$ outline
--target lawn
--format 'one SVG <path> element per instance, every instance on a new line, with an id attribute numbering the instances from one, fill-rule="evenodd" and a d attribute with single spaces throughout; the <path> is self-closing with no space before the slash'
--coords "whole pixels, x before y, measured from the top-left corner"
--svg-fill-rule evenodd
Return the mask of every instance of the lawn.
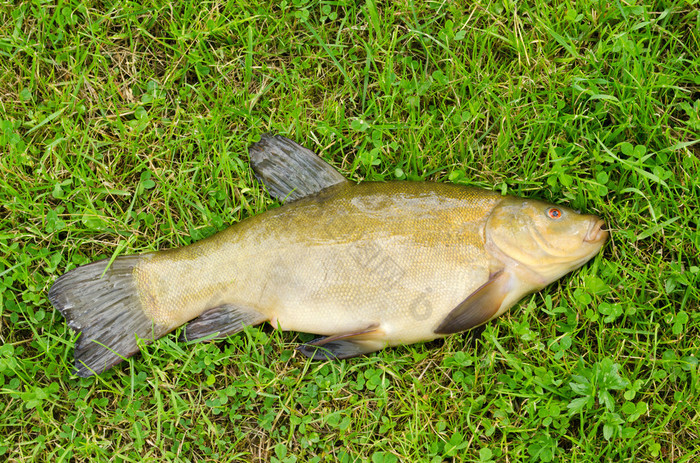
<path id="1" fill-rule="evenodd" d="M 284 0 L 255 7 L 254 2 L 68 1 L 0 2 L 0 459 L 11 462 L 165 461 L 404 462 L 694 462 L 700 460 L 700 235 L 698 229 L 700 202 L 700 10 L 698 0 L 666 1 L 647 6 L 623 1 L 537 2 L 411 2 Z M 612 234 L 602 253 L 585 266 L 517 304 L 508 314 L 473 332 L 342 361 L 313 363 L 293 349 L 314 336 L 259 327 L 221 341 L 186 345 L 172 333 L 99 377 L 79 378 L 71 374 L 74 334 L 48 302 L 47 291 L 58 275 L 99 258 L 184 246 L 277 204 L 251 174 L 246 147 L 267 131 L 282 134 L 313 150 L 354 181 L 436 181 L 471 185 L 562 204 L 604 217 Z"/>

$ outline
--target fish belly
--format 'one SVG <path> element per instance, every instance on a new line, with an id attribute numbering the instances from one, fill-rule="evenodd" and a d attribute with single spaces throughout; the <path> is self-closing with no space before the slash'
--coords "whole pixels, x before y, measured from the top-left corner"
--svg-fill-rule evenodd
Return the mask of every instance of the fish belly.
<path id="1" fill-rule="evenodd" d="M 245 296 L 240 292 L 235 296 L 239 304 L 254 306 L 261 312 L 268 314 L 272 324 L 280 329 L 330 335 L 360 331 L 375 325 L 385 333 L 387 344 L 392 345 L 424 341 L 438 337 L 433 331 L 446 315 L 487 280 L 489 274 L 486 259 L 475 259 L 469 266 L 459 266 L 434 249 L 417 251 L 397 245 L 385 245 L 377 255 L 368 260 L 362 260 L 353 245 L 345 245 L 281 255 L 269 264 L 265 279 L 254 281 L 248 278 L 244 285 L 251 289 Z"/>

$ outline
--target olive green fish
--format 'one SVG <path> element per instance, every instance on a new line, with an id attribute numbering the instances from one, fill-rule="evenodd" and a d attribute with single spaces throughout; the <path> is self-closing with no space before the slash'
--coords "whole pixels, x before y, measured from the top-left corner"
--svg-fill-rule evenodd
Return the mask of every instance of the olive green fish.
<path id="1" fill-rule="evenodd" d="M 76 373 L 82 377 L 102 372 L 139 351 L 138 341 L 151 342 L 184 325 L 183 335 L 188 341 L 227 337 L 246 326 L 268 322 L 280 329 L 313 333 L 325 336 L 298 348 L 303 354 L 318 359 L 345 358 L 377 351 L 385 347 L 427 341 L 476 327 L 502 314 L 526 294 L 538 290 L 584 264 L 599 252 L 608 235 L 598 217 L 579 214 L 568 208 L 464 186 L 426 182 L 351 183 L 312 152 L 283 137 L 266 135 L 249 149 L 254 172 L 274 196 L 287 204 L 252 217 L 197 243 L 180 248 L 95 262 L 75 269 L 57 279 L 48 296 L 73 329 L 81 333 L 74 350 Z"/>

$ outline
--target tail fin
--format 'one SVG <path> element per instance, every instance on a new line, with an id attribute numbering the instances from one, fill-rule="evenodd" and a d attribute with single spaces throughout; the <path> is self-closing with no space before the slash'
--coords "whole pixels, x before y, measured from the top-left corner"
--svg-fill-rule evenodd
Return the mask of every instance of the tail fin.
<path id="1" fill-rule="evenodd" d="M 115 259 L 107 269 L 110 260 L 104 260 L 79 267 L 59 277 L 49 291 L 49 298 L 54 307 L 65 317 L 69 327 L 81 333 L 74 350 L 76 374 L 83 377 L 99 374 L 139 351 L 136 339 L 152 341 L 165 335 L 170 329 L 155 324 L 143 311 L 133 276 L 133 271 L 140 258 L 139 256 L 126 256 Z"/>

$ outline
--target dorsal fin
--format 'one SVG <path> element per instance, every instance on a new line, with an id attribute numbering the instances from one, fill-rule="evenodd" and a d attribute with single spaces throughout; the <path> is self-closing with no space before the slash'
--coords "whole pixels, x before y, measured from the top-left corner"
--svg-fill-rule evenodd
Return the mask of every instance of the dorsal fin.
<path id="1" fill-rule="evenodd" d="M 345 182 L 350 183 L 338 171 L 313 152 L 282 136 L 272 136 L 268 134 L 263 134 L 260 141 L 250 146 L 249 150 L 252 167 L 258 179 L 265 185 L 272 196 L 281 201 L 292 201 L 316 193 L 326 188 Z"/>

